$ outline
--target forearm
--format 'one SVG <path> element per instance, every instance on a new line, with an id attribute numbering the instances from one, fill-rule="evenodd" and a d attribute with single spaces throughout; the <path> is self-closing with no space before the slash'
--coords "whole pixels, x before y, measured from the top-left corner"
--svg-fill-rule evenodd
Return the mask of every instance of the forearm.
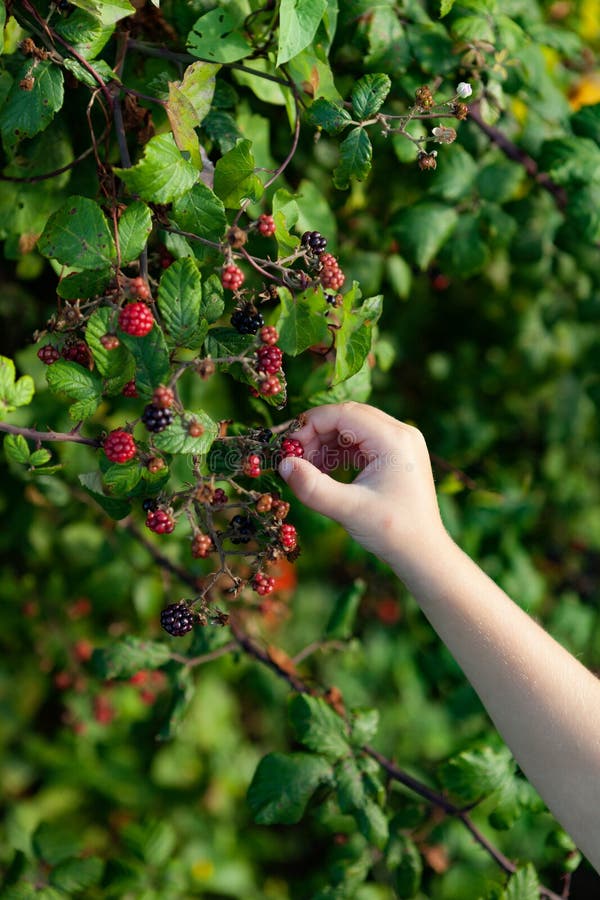
<path id="1" fill-rule="evenodd" d="M 400 555 L 391 563 L 469 679 L 525 774 L 538 790 L 550 809 L 596 867 L 600 869 L 600 682 L 523 611 L 444 534 L 420 549 L 409 565 Z"/>

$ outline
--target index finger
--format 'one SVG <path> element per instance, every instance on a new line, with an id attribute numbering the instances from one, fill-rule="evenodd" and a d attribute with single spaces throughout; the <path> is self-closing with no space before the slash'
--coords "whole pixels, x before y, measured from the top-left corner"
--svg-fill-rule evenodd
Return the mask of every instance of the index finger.
<path id="1" fill-rule="evenodd" d="M 303 444 L 306 454 L 309 458 L 319 453 L 324 446 L 333 450 L 352 447 L 367 455 L 379 452 L 385 443 L 383 430 L 392 427 L 397 428 L 400 423 L 392 417 L 374 407 L 353 401 L 340 404 L 330 404 L 312 408 L 304 414 L 304 423 L 301 428 L 294 432 L 294 436 Z"/>

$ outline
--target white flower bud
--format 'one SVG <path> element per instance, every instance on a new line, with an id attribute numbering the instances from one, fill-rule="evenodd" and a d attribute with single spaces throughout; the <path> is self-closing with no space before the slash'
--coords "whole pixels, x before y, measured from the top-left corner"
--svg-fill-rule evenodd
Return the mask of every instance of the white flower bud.
<path id="1" fill-rule="evenodd" d="M 461 82 L 457 85 L 456 92 L 457 96 L 462 99 L 466 98 L 472 95 L 472 88 L 470 83 L 465 82 Z"/>

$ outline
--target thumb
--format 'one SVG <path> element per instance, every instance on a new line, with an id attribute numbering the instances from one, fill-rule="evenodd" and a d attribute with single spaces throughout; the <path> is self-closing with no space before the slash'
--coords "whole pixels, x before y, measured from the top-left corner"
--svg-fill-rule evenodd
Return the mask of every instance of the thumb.
<path id="1" fill-rule="evenodd" d="M 352 486 L 338 482 L 318 469 L 307 460 L 295 457 L 287 457 L 279 464 L 279 474 L 288 484 L 294 493 L 303 503 L 317 512 L 330 517 L 342 523 L 347 516 L 351 504 L 349 496 Z"/>

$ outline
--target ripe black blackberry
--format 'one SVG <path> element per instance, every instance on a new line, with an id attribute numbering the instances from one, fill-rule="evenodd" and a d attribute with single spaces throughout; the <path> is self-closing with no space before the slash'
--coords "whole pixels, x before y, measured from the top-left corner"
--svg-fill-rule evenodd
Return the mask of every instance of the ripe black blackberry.
<path id="1" fill-rule="evenodd" d="M 270 429 L 266 428 L 259 431 L 256 436 L 257 441 L 264 443 L 269 443 L 273 437 L 273 433 Z"/>
<path id="2" fill-rule="evenodd" d="M 142 509 L 146 512 L 155 511 L 157 508 L 157 503 L 156 499 L 152 498 L 147 498 L 143 500 Z"/>
<path id="3" fill-rule="evenodd" d="M 324 251 L 327 245 L 327 239 L 317 231 L 307 231 L 302 235 L 301 242 L 302 245 L 308 247 L 313 253 L 318 254 Z"/>
<path id="4" fill-rule="evenodd" d="M 148 404 L 144 410 L 141 418 L 147 429 L 154 433 L 160 432 L 167 428 L 173 421 L 173 413 L 171 409 L 158 407 L 153 404 Z"/>
<path id="5" fill-rule="evenodd" d="M 262 314 L 258 312 L 253 304 L 249 303 L 241 307 L 234 310 L 231 317 L 231 325 L 241 334 L 256 334 L 259 329 L 264 325 L 264 319 Z"/>
<path id="6" fill-rule="evenodd" d="M 232 531 L 231 540 L 233 544 L 244 544 L 249 542 L 255 534 L 255 525 L 249 517 L 240 515 L 236 515 L 231 520 L 230 527 Z"/>
<path id="7" fill-rule="evenodd" d="M 162 610 L 160 619 L 162 628 L 168 632 L 171 636 L 182 636 L 192 630 L 194 623 L 194 615 L 184 600 L 171 604 Z"/>

